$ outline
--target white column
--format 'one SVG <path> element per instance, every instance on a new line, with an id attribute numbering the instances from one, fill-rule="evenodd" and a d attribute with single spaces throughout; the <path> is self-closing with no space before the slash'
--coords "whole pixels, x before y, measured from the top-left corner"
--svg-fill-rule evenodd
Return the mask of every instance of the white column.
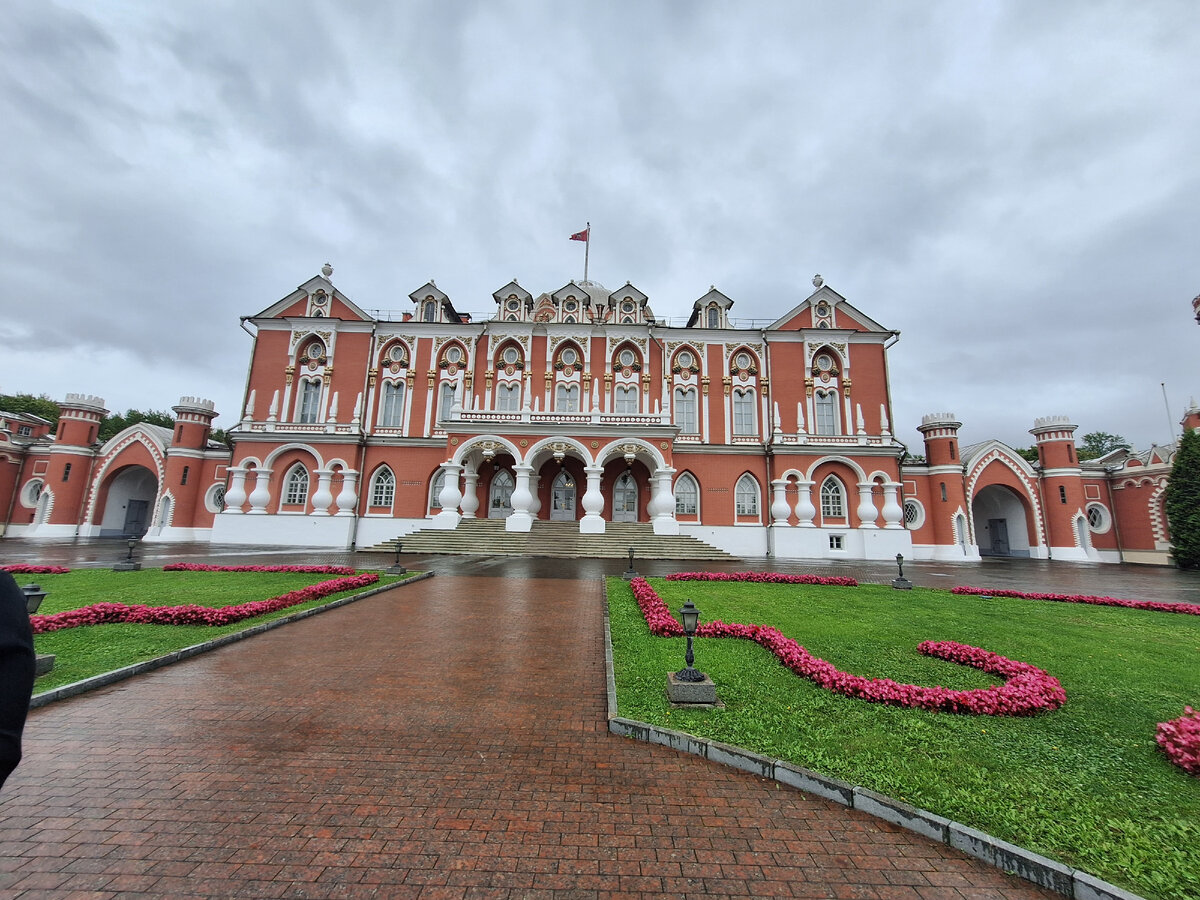
<path id="1" fill-rule="evenodd" d="M 318 480 L 317 490 L 311 496 L 313 508 L 311 515 L 316 516 L 329 516 L 329 506 L 333 503 L 333 496 L 331 492 L 332 470 L 324 469 L 317 469 L 316 473 Z"/>
<path id="2" fill-rule="evenodd" d="M 475 518 L 480 502 L 477 495 L 478 473 L 472 470 L 466 470 L 463 475 L 464 485 L 461 504 L 462 514 L 463 519 Z"/>
<path id="3" fill-rule="evenodd" d="M 857 484 L 859 495 L 859 504 L 857 508 L 857 514 L 861 522 L 860 527 L 874 529 L 878 527 L 876 523 L 879 513 L 872 496 L 873 483 L 867 482 Z"/>
<path id="4" fill-rule="evenodd" d="M 511 498 L 512 512 L 505 520 L 505 531 L 527 532 L 531 530 L 533 519 L 531 508 L 534 498 L 530 491 L 530 477 L 532 470 L 532 466 L 519 464 L 514 466 L 515 486 Z"/>
<path id="5" fill-rule="evenodd" d="M 584 470 L 586 477 L 586 490 L 582 499 L 582 504 L 585 514 L 580 521 L 579 533 L 592 534 L 603 534 L 605 530 L 605 523 L 601 514 L 603 509 L 604 501 L 600 486 L 603 468 L 599 466 L 587 466 Z"/>
<path id="6" fill-rule="evenodd" d="M 357 490 L 357 481 L 359 472 L 351 470 L 343 470 L 343 482 L 342 487 L 336 499 L 338 509 L 337 516 L 350 516 L 354 514 L 358 499 Z"/>
<path id="7" fill-rule="evenodd" d="M 679 534 L 679 525 L 675 515 L 675 499 L 672 488 L 672 478 L 675 473 L 674 468 L 664 468 L 655 473 L 651 478 L 652 492 L 650 506 L 654 534 L 673 535 Z"/>
<path id="8" fill-rule="evenodd" d="M 460 517 L 458 510 L 462 497 L 459 487 L 459 479 L 463 466 L 448 463 L 443 465 L 444 478 L 443 487 L 439 495 L 441 510 L 434 518 L 430 526 L 436 529 L 451 530 L 457 527 Z"/>
<path id="9" fill-rule="evenodd" d="M 811 528 L 815 526 L 814 520 L 816 513 L 811 494 L 811 490 L 815 482 L 802 480 L 797 482 L 798 497 L 795 509 L 799 527 Z"/>
<path id="10" fill-rule="evenodd" d="M 540 475 L 531 474 L 529 481 L 531 497 L 531 503 L 529 507 L 529 511 L 532 517 L 536 519 L 541 510 L 542 504 L 540 497 Z"/>
<path id="11" fill-rule="evenodd" d="M 791 510 L 786 498 L 787 479 L 778 479 L 771 482 L 773 500 L 770 508 L 770 512 L 773 519 L 772 527 L 788 527 L 788 520 L 790 516 Z"/>
<path id="12" fill-rule="evenodd" d="M 243 514 L 242 507 L 248 497 L 245 490 L 245 481 L 247 470 L 240 467 L 229 469 L 231 481 L 225 495 L 225 505 L 224 514 Z"/>
<path id="13" fill-rule="evenodd" d="M 264 468 L 254 469 L 255 479 L 255 486 L 248 498 L 251 508 L 247 514 L 254 515 L 267 515 L 267 506 L 270 500 L 269 481 L 272 470 Z"/>
<path id="14" fill-rule="evenodd" d="M 901 487 L 899 483 L 887 482 L 883 484 L 884 496 L 884 504 L 882 513 L 886 529 L 903 529 L 903 509 L 898 501 L 898 492 Z"/>

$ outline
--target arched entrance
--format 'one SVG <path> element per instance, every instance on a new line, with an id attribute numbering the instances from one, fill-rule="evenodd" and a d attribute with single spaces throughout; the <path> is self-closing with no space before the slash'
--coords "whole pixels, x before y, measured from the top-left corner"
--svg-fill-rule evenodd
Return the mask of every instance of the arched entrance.
<path id="1" fill-rule="evenodd" d="M 972 502 L 972 509 L 975 534 L 981 556 L 1000 557 L 1030 557 L 1028 520 L 1025 506 L 1019 497 L 1011 488 L 1001 485 L 988 485 L 977 492 Z"/>
<path id="2" fill-rule="evenodd" d="M 100 536 L 105 537 L 119 536 L 142 537 L 149 527 L 154 501 L 158 491 L 158 477 L 147 468 L 137 465 L 131 465 L 120 469 L 109 477 L 104 488 L 103 511 L 100 518 Z"/>
<path id="3" fill-rule="evenodd" d="M 551 491 L 550 521 L 576 521 L 576 511 L 577 487 L 574 477 L 566 469 L 562 469 L 553 480 Z"/>
<path id="4" fill-rule="evenodd" d="M 507 518 L 512 512 L 511 498 L 515 487 L 515 482 L 511 473 L 503 469 L 497 471 L 492 479 L 489 493 L 488 518 L 497 519 Z"/>
<path id="5" fill-rule="evenodd" d="M 632 474 L 626 471 L 617 478 L 613 488 L 613 522 L 638 522 L 638 485 Z"/>

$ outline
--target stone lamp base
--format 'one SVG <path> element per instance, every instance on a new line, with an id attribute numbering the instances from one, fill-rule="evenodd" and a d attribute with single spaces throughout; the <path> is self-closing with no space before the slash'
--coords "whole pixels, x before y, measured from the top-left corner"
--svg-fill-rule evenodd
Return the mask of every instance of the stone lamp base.
<path id="1" fill-rule="evenodd" d="M 672 672 L 667 675 L 667 692 L 669 700 L 674 704 L 683 704 L 691 706 L 714 706 L 718 705 L 714 682 L 706 675 L 702 682 L 686 682 L 677 680 L 676 674 Z"/>

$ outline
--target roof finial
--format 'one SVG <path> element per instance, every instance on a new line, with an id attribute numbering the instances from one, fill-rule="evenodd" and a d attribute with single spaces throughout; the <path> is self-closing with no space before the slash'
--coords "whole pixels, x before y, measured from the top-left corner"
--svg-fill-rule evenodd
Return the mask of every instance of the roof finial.
<path id="1" fill-rule="evenodd" d="M 813 276 L 812 283 L 815 288 L 819 288 L 823 286 L 824 282 L 823 278 L 820 274 L 816 274 Z"/>
<path id="2" fill-rule="evenodd" d="M 333 268 L 329 262 L 327 262 L 322 266 L 321 271 L 322 275 L 328 280 L 332 276 Z"/>

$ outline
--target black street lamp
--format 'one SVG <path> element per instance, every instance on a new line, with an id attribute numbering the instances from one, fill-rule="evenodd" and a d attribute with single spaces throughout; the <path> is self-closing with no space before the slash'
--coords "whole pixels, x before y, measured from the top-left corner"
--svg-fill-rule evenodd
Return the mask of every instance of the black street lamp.
<path id="1" fill-rule="evenodd" d="M 141 569 L 141 564 L 134 560 L 133 553 L 138 541 L 137 537 L 132 537 L 127 540 L 128 550 L 127 557 L 117 562 L 112 568 L 113 571 L 136 571 Z"/>
<path id="2" fill-rule="evenodd" d="M 686 667 L 675 673 L 675 679 L 681 682 L 696 683 L 706 681 L 706 675 L 694 668 L 693 638 L 696 632 L 700 613 L 689 598 L 679 611 L 687 641 L 685 659 Z"/>
<path id="3" fill-rule="evenodd" d="M 395 561 L 393 565 L 385 570 L 385 574 L 396 574 L 394 575 L 404 574 L 408 571 L 401 565 L 400 558 L 402 550 L 402 542 L 398 540 L 395 547 Z"/>
<path id="4" fill-rule="evenodd" d="M 903 555 L 898 553 L 895 558 L 898 566 L 899 574 L 897 578 L 893 580 L 892 585 L 894 589 L 901 590 L 911 590 L 913 586 L 912 582 L 907 579 L 903 576 L 903 570 L 902 566 L 904 559 Z"/>
<path id="5" fill-rule="evenodd" d="M 31 616 L 35 614 L 43 601 L 47 595 L 47 592 L 41 590 L 37 583 L 22 585 L 21 589 L 24 595 L 26 601 L 27 613 Z"/>
<path id="6" fill-rule="evenodd" d="M 639 576 L 634 567 L 634 563 L 635 547 L 628 547 L 628 557 L 629 561 L 627 570 L 622 577 L 626 580 L 628 580 Z"/>

